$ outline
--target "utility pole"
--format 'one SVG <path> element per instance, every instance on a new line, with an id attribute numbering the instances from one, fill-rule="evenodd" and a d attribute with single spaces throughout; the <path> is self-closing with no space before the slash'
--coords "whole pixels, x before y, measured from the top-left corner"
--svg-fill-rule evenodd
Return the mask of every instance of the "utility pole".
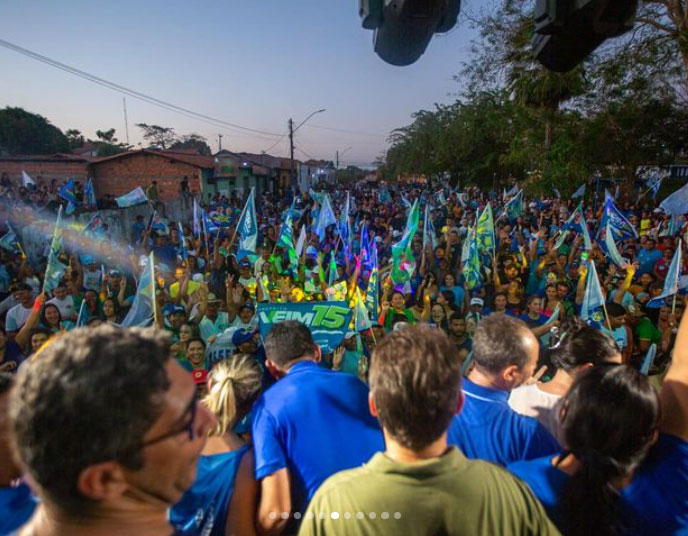
<path id="1" fill-rule="evenodd" d="M 293 125 L 293 120 L 290 118 L 288 122 L 289 130 L 290 152 L 290 187 L 293 188 L 295 183 L 294 170 L 294 145 L 293 136 L 294 132 Z"/>
<path id="2" fill-rule="evenodd" d="M 339 150 L 337 150 L 336 153 L 336 171 L 340 170 L 339 169 Z"/>
<path id="3" fill-rule="evenodd" d="M 218 134 L 219 144 L 219 150 L 218 152 L 222 151 L 222 139 L 223 135 L 222 134 Z"/>
<path id="4" fill-rule="evenodd" d="M 124 114 L 125 130 L 127 146 L 129 146 L 129 138 L 128 123 L 127 112 L 126 103 L 126 99 L 127 98 L 123 97 L 123 110 Z"/>

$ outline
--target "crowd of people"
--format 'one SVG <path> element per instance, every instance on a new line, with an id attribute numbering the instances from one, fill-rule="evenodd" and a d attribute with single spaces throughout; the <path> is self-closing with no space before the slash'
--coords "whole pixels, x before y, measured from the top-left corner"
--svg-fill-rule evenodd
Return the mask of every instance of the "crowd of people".
<path id="1" fill-rule="evenodd" d="M 425 183 L 321 185 L 308 192 L 240 193 L 184 199 L 187 209 L 176 221 L 150 188 L 151 216 L 134 218 L 130 228 L 110 226 L 89 206 L 87 223 L 62 213 L 67 207 L 56 183 L 22 187 L 5 177 L 0 182 L 0 472 L 0 534 L 440 534 L 688 534 L 688 315 L 684 315 L 685 219 L 662 212 L 648 195 L 596 193 L 586 199 L 528 198 L 516 187 L 508 193 Z M 327 354 L 306 322 L 284 320 L 261 335 L 262 306 L 346 301 L 353 319 Z M 249 205 L 255 203 L 255 237 L 248 252 L 241 227 Z M 28 227 L 44 247 L 26 247 Z"/>

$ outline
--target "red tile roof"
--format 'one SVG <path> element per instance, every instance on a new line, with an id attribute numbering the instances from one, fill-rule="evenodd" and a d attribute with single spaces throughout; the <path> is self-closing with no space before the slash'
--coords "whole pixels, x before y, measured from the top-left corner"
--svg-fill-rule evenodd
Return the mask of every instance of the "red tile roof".
<path id="1" fill-rule="evenodd" d="M 214 158 L 211 156 L 207 156 L 174 151 L 167 151 L 148 149 L 143 149 L 135 151 L 130 151 L 102 158 L 94 159 L 93 165 L 97 165 L 102 162 L 108 161 L 119 158 L 124 158 L 144 154 L 149 154 L 188 164 L 196 167 L 205 169 L 214 167 Z"/>

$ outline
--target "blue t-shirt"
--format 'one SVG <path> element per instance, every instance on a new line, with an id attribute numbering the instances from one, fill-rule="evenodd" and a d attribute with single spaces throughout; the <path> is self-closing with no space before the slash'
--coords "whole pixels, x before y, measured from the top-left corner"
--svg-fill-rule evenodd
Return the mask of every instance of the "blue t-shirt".
<path id="1" fill-rule="evenodd" d="M 508 465 L 506 469 L 527 484 L 544 507 L 549 517 L 563 533 L 565 529 L 563 517 L 558 508 L 559 497 L 568 480 L 568 475 L 552 465 L 553 455 L 532 460 L 515 462 Z"/>
<path id="2" fill-rule="evenodd" d="M 655 249 L 649 250 L 649 251 L 643 248 L 638 252 L 637 257 L 640 265 L 636 273 L 637 276 L 647 273 L 654 275 L 653 271 L 655 262 L 661 258 L 662 258 L 663 254 L 660 250 Z"/>
<path id="3" fill-rule="evenodd" d="M 518 414 L 507 404 L 509 392 L 482 387 L 468 380 L 463 380 L 463 390 L 465 397 L 464 406 L 460 414 L 453 417 L 448 432 L 448 443 L 459 447 L 468 458 L 487 460 L 502 466 L 516 461 L 532 459 L 559 452 L 561 448 L 552 436 L 536 419 Z"/>
<path id="4" fill-rule="evenodd" d="M 20 346 L 13 340 L 7 339 L 5 345 L 5 350 L 4 357 L 0 360 L 0 364 L 10 363 L 11 362 L 16 365 L 11 369 L 6 372 L 12 373 L 16 373 L 19 369 L 19 365 L 25 360 L 25 357 Z"/>
<path id="5" fill-rule="evenodd" d="M 32 493 L 28 485 L 21 483 L 20 485 L 8 487 L 0 487 L 0 535 L 4 535 L 15 531 L 25 524 L 31 517 L 37 505 L 37 499 Z"/>
<path id="6" fill-rule="evenodd" d="M 293 364 L 287 375 L 263 393 L 255 405 L 255 415 L 252 428 L 255 456 L 255 478 L 259 480 L 285 467 L 290 471 L 292 510 L 302 512 L 314 493 L 324 480 L 338 471 L 359 466 L 370 459 L 373 454 L 384 449 L 384 442 L 379 423 L 370 415 L 368 407 L 368 388 L 363 382 L 349 374 L 344 374 L 326 369 L 311 360 Z"/>
<path id="7" fill-rule="evenodd" d="M 178 531 L 190 534 L 197 534 L 205 536 L 223 536 L 226 532 L 226 526 L 230 500 L 233 492 L 236 476 L 242 457 L 248 450 L 248 446 L 244 446 L 237 450 L 225 453 L 199 457 L 196 480 L 190 489 L 186 491 L 181 500 L 170 508 L 168 515 L 170 524 Z"/>
<path id="8" fill-rule="evenodd" d="M 631 484 L 623 491 L 622 496 L 633 513 L 632 519 L 627 520 L 628 532 L 636 534 L 673 534 L 688 535 L 688 442 L 675 436 L 667 434 L 660 434 L 658 442 L 652 449 L 648 457 L 637 471 Z"/>
<path id="9" fill-rule="evenodd" d="M 456 285 L 452 287 L 440 286 L 439 291 L 451 290 L 453 292 L 455 299 L 454 304 L 459 307 L 462 307 L 464 302 L 465 296 L 465 292 L 463 288 Z"/>

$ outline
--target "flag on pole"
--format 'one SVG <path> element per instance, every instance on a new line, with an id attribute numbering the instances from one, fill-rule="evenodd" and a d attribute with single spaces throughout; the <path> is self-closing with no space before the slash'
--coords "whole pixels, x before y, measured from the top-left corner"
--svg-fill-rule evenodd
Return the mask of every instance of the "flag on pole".
<path id="1" fill-rule="evenodd" d="M 96 212 L 89 221 L 86 225 L 83 232 L 87 235 L 91 235 L 96 234 L 102 229 L 104 224 L 104 220 L 100 213 L 101 212 Z"/>
<path id="2" fill-rule="evenodd" d="M 293 247 L 293 214 L 295 203 L 295 199 L 291 205 L 282 224 L 277 242 L 277 246 L 286 248 Z"/>
<path id="3" fill-rule="evenodd" d="M 329 268 L 328 272 L 328 286 L 330 287 L 334 285 L 338 278 L 337 268 L 334 256 L 334 251 L 331 251 L 330 256 Z"/>
<path id="4" fill-rule="evenodd" d="M 360 290 L 360 288 L 356 287 L 354 297 L 354 324 L 356 332 L 366 331 L 372 328 L 372 324 L 369 315 L 369 313 L 365 306 L 365 301 Z"/>
<path id="5" fill-rule="evenodd" d="M 489 201 L 478 219 L 476 230 L 477 243 L 480 250 L 484 252 L 495 250 L 495 236 L 493 216 L 491 205 Z"/>
<path id="6" fill-rule="evenodd" d="M 336 225 L 337 221 L 334 214 L 328 194 L 325 194 L 323 200 L 318 216 L 317 222 L 314 231 L 318 236 L 321 242 L 324 240 L 326 228 L 332 225 Z"/>
<path id="7" fill-rule="evenodd" d="M 180 240 L 181 256 L 184 262 L 188 259 L 188 255 L 183 229 L 181 223 L 177 221 L 177 227 Z"/>
<path id="8" fill-rule="evenodd" d="M 657 346 L 654 342 L 648 350 L 644 358 L 640 369 L 640 373 L 645 376 L 648 376 L 651 367 L 653 363 L 656 356 L 657 350 Z"/>
<path id="9" fill-rule="evenodd" d="M 295 249 L 296 254 L 299 258 L 301 256 L 303 251 L 306 240 L 306 226 L 302 225 L 300 233 Z"/>
<path id="10" fill-rule="evenodd" d="M 615 186 L 614 199 L 616 200 L 618 199 L 620 190 L 620 186 L 618 184 Z"/>
<path id="11" fill-rule="evenodd" d="M 570 231 L 566 230 L 561 230 L 558 238 L 556 242 L 553 247 L 557 251 L 564 243 Z"/>
<path id="12" fill-rule="evenodd" d="M 522 215 L 523 211 L 523 191 L 519 190 L 517 194 L 505 204 L 505 209 L 507 217 L 511 220 L 516 219 Z"/>
<path id="13" fill-rule="evenodd" d="M 608 221 L 607 224 L 605 236 L 605 243 L 608 255 L 613 262 L 620 268 L 624 268 L 628 263 L 627 259 L 623 258 L 619 252 L 613 237 L 613 232 L 611 226 L 611 222 Z"/>
<path id="14" fill-rule="evenodd" d="M 345 244 L 350 238 L 350 226 L 349 222 L 350 202 L 350 193 L 347 191 L 346 201 L 340 215 L 338 226 L 339 232 L 342 240 Z"/>
<path id="15" fill-rule="evenodd" d="M 148 202 L 148 199 L 143 189 L 140 186 L 125 195 L 116 198 L 116 202 L 119 208 L 126 208 L 134 206 Z"/>
<path id="16" fill-rule="evenodd" d="M 66 270 L 67 266 L 60 261 L 59 257 L 62 251 L 63 244 L 62 213 L 62 206 L 60 206 L 58 211 L 46 267 L 43 286 L 43 292 L 50 292 L 56 288 L 61 280 Z"/>
<path id="17" fill-rule="evenodd" d="M 93 181 L 91 178 L 87 178 L 84 187 L 84 196 L 83 205 L 97 208 L 97 201 L 93 183 Z"/>
<path id="18" fill-rule="evenodd" d="M 664 283 L 663 289 L 661 294 L 647 303 L 648 307 L 658 307 L 662 305 L 665 299 L 677 293 L 679 289 L 679 281 L 681 273 L 682 240 L 679 239 L 677 247 L 669 267 Z"/>
<path id="19" fill-rule="evenodd" d="M 583 197 L 585 193 L 585 184 L 582 184 L 574 193 L 571 197 L 573 199 L 580 197 Z"/>
<path id="20" fill-rule="evenodd" d="M 561 194 L 559 190 L 557 188 L 553 188 L 554 194 L 555 192 L 556 197 L 560 199 L 561 198 Z"/>
<path id="21" fill-rule="evenodd" d="M 611 196 L 606 198 L 603 210 L 603 213 L 598 230 L 598 237 L 602 229 L 607 228 L 607 222 L 610 222 L 613 233 L 616 240 L 630 238 L 638 238 L 638 233 L 634 227 L 618 209 L 615 205 Z"/>
<path id="22" fill-rule="evenodd" d="M 601 288 L 594 261 L 588 261 L 588 268 L 585 291 L 580 314 L 581 318 L 586 321 L 593 319 L 593 314 L 595 310 L 604 305 L 605 301 Z"/>
<path id="23" fill-rule="evenodd" d="M 35 181 L 23 170 L 22 171 L 22 186 L 28 189 L 29 185 L 36 185 Z"/>
<path id="24" fill-rule="evenodd" d="M 241 216 L 238 223 L 237 231 L 240 237 L 237 255 L 237 260 L 240 260 L 246 256 L 254 255 L 256 251 L 258 231 L 255 208 L 255 188 L 252 187 Z"/>
<path id="25" fill-rule="evenodd" d="M 427 203 L 425 207 L 424 221 L 423 232 L 423 249 L 424 251 L 428 243 L 431 243 L 433 251 L 437 246 L 437 237 L 435 229 L 429 214 L 432 209 L 431 208 L 430 203 Z"/>
<path id="26" fill-rule="evenodd" d="M 479 284 L 481 280 L 480 266 L 481 266 L 477 236 L 477 232 L 471 233 L 471 239 L 468 244 L 466 261 L 463 268 L 463 274 L 470 290 L 474 289 Z"/>
<path id="27" fill-rule="evenodd" d="M 8 229 L 7 233 L 0 238 L 0 247 L 4 249 L 13 253 L 21 252 L 21 247 L 17 235 L 12 228 L 8 222 L 5 223 Z"/>
<path id="28" fill-rule="evenodd" d="M 673 215 L 682 215 L 688 213 L 688 183 L 681 188 L 670 195 L 658 205 L 663 209 L 665 213 Z"/>
<path id="29" fill-rule="evenodd" d="M 150 325 L 155 319 L 156 313 L 154 305 L 155 301 L 155 278 L 154 261 L 153 252 L 147 257 L 147 262 L 143 270 L 139 279 L 134 299 L 127 315 L 121 323 L 122 327 L 144 327 Z"/>
<path id="30" fill-rule="evenodd" d="M 508 198 L 518 194 L 519 190 L 518 184 L 515 184 L 510 190 L 505 192 L 505 198 Z"/>
<path id="31" fill-rule="evenodd" d="M 193 233 L 195 237 L 199 236 L 201 231 L 200 224 L 200 208 L 196 199 L 194 197 L 193 206 Z"/>
<path id="32" fill-rule="evenodd" d="M 653 193 L 653 199 L 656 199 L 663 180 L 663 177 L 658 177 L 653 183 L 651 186 L 651 189 Z"/>
<path id="33" fill-rule="evenodd" d="M 416 267 L 415 258 L 412 251 L 411 242 L 417 230 L 419 223 L 419 212 L 418 199 L 416 199 L 408 216 L 404 232 L 401 239 L 397 243 L 392 246 L 392 250 L 393 264 L 391 273 L 392 281 L 395 283 L 408 282 Z"/>
<path id="34" fill-rule="evenodd" d="M 75 210 L 77 201 L 75 191 L 75 183 L 74 179 L 69 179 L 58 191 L 58 195 L 68 203 L 65 212 L 66 215 L 71 215 Z"/>
<path id="35" fill-rule="evenodd" d="M 377 319 L 379 314 L 378 293 L 379 292 L 377 247 L 376 247 L 375 243 L 372 248 L 371 257 L 372 255 L 372 267 L 366 293 L 366 297 L 365 301 L 367 310 L 373 319 Z"/>

